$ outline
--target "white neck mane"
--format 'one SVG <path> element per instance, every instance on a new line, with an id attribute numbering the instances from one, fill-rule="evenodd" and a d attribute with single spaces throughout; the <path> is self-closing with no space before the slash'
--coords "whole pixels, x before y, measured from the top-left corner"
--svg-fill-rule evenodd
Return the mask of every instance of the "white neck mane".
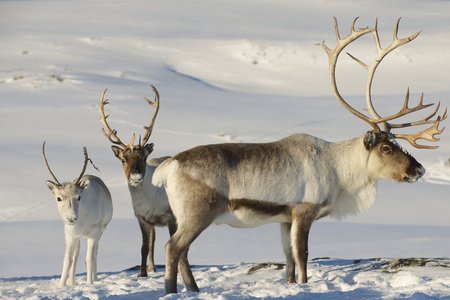
<path id="1" fill-rule="evenodd" d="M 342 153 L 336 157 L 335 163 L 339 166 L 335 169 L 340 171 L 338 177 L 341 181 L 342 186 L 347 187 L 339 192 L 333 204 L 329 215 L 339 219 L 347 215 L 355 215 L 369 210 L 373 205 L 376 199 L 377 181 L 379 179 L 373 177 L 369 172 L 367 168 L 367 164 L 369 156 L 369 152 L 365 149 L 363 141 L 363 136 L 355 139 L 339 142 L 332 144 L 331 148 L 336 148 L 337 153 Z"/>

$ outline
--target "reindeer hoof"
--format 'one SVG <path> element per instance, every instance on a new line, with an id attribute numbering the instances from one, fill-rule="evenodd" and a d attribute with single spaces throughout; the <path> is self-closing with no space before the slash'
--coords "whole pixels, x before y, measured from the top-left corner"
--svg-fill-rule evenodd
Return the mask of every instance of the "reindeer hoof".
<path id="1" fill-rule="evenodd" d="M 306 284 L 307 283 L 307 279 L 305 278 L 300 280 L 299 279 L 299 284 Z"/>
<path id="2" fill-rule="evenodd" d="M 137 277 L 139 278 L 140 277 L 148 277 L 148 276 L 147 272 L 142 272 L 138 273 Z"/>
<path id="3" fill-rule="evenodd" d="M 288 284 L 294 284 L 297 282 L 295 281 L 297 280 L 293 279 L 290 278 L 286 280 Z"/>

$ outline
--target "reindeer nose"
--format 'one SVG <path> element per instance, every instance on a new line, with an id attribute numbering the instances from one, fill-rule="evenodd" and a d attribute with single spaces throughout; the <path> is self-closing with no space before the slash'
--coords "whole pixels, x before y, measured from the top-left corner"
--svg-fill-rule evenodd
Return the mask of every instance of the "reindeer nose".
<path id="1" fill-rule="evenodd" d="M 142 173 L 133 173 L 131 174 L 130 175 L 129 180 L 130 184 L 136 185 L 141 183 L 143 181 L 143 177 Z"/>
<path id="2" fill-rule="evenodd" d="M 421 164 L 420 166 L 417 170 L 417 173 L 419 177 L 421 177 L 425 174 L 426 170 Z"/>
<path id="3" fill-rule="evenodd" d="M 67 219 L 67 224 L 71 225 L 75 224 L 77 220 L 77 216 L 69 216 Z"/>

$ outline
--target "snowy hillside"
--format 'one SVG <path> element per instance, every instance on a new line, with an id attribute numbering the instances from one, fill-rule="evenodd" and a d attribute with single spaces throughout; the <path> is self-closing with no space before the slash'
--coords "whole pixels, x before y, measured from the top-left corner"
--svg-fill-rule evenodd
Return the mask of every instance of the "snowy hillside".
<path id="1" fill-rule="evenodd" d="M 442 106 L 449 106 L 448 49 L 450 45 L 449 1 L 352 1 L 201 0 L 183 1 L 25 1 L 0 1 L 0 138 L 3 142 L 0 146 L 0 298 L 10 299 L 155 298 L 164 296 L 163 269 L 148 279 L 135 279 L 137 271 L 123 271 L 138 264 L 140 259 L 140 232 L 132 210 L 130 197 L 120 163 L 110 149 L 111 144 L 101 132 L 98 109 L 101 92 L 107 88 L 109 123 L 128 144 L 133 133 L 142 134 L 153 113 L 143 99 L 154 97 L 149 84 L 156 86 L 161 96 L 161 107 L 151 139 L 155 146 L 152 157 L 171 155 L 200 144 L 228 142 L 268 142 L 299 132 L 308 133 L 330 141 L 344 140 L 362 135 L 370 127 L 344 110 L 333 96 L 328 77 L 328 60 L 323 49 L 314 44 L 324 40 L 331 47 L 335 44 L 333 16 L 337 17 L 342 36 L 348 34 L 352 20 L 359 16 L 356 27 L 374 26 L 376 17 L 383 47 L 391 42 L 396 20 L 400 17 L 399 38 L 422 31 L 418 38 L 389 55 L 376 73 L 373 89 L 375 105 L 382 113 L 393 114 L 402 106 L 408 85 L 411 93 L 411 104 L 417 104 L 423 91 L 425 104 L 441 100 Z M 252 275 L 244 275 L 253 264 L 271 262 L 284 263 L 278 225 L 239 230 L 223 226 L 214 226 L 206 230 L 191 247 L 190 259 L 201 290 L 200 294 L 182 292 L 165 299 L 228 299 L 255 298 L 358 299 L 441 298 L 450 297 L 450 274 L 447 267 L 450 248 L 450 223 L 447 212 L 450 208 L 450 138 L 448 128 L 440 137 L 438 150 L 419 150 L 402 143 L 427 170 L 425 177 L 414 185 L 380 181 L 376 205 L 368 212 L 342 220 L 324 219 L 314 224 L 310 236 L 310 258 L 327 257 L 332 259 L 311 260 L 307 285 L 284 285 L 283 271 L 263 269 Z M 100 241 L 99 258 L 100 281 L 92 286 L 85 286 L 84 243 L 80 255 L 76 287 L 57 288 L 64 252 L 64 230 L 55 202 L 44 182 L 51 178 L 42 157 L 43 140 L 52 169 L 60 181 L 71 181 L 80 174 L 83 161 L 82 147 L 86 146 L 100 173 L 89 167 L 87 172 L 102 177 L 113 196 L 114 216 Z M 364 107 L 365 69 L 343 56 L 338 67 L 338 77 L 343 95 L 358 109 Z M 420 267 L 410 266 L 385 272 L 383 262 L 409 257 L 445 258 Z M 368 61 L 375 52 L 372 38 L 362 38 L 349 48 L 349 52 Z M 157 229 L 156 263 L 164 265 L 164 245 L 168 238 L 167 228 Z"/>

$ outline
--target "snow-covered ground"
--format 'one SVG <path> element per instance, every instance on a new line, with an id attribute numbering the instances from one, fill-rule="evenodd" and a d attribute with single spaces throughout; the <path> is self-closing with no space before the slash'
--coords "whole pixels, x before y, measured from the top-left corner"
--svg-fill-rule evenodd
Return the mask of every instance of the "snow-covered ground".
<path id="1" fill-rule="evenodd" d="M 133 214 L 128 191 L 120 163 L 110 149 L 110 143 L 101 132 L 98 105 L 102 91 L 107 88 L 109 123 L 127 143 L 134 132 L 142 134 L 153 113 L 142 97 L 153 98 L 150 83 L 161 93 L 161 107 L 151 139 L 155 146 L 152 157 L 171 155 L 200 144 L 226 142 L 263 142 L 276 140 L 293 133 L 305 132 L 333 142 L 362 135 L 369 127 L 342 108 L 334 98 L 329 84 L 327 56 L 317 42 L 325 41 L 330 47 L 335 45 L 333 16 L 337 17 L 342 36 L 348 34 L 351 22 L 358 16 L 357 27 L 373 26 L 377 17 L 382 46 L 390 44 L 396 20 L 401 17 L 399 38 L 423 30 L 418 39 L 388 55 L 375 75 L 374 100 L 382 113 L 391 114 L 400 108 L 408 86 L 411 92 L 411 103 L 415 105 L 424 91 L 424 103 L 441 101 L 444 107 L 449 105 L 448 49 L 450 45 L 450 1 L 438 0 L 368 1 L 344 0 L 322 1 L 235 0 L 146 1 L 0 1 L 0 167 L 0 298 L 11 299 L 164 298 L 163 267 L 146 279 L 136 279 L 137 271 L 124 271 L 140 262 L 140 232 Z M 284 262 L 278 225 L 238 230 L 223 226 L 214 226 L 206 230 L 191 247 L 190 258 L 201 293 L 186 293 L 180 280 L 180 294 L 168 296 L 164 299 L 223 299 L 262 298 L 349 299 L 450 298 L 450 272 L 447 266 L 450 252 L 450 203 L 449 130 L 440 136 L 438 150 L 419 150 L 402 143 L 427 169 L 427 175 L 416 184 L 399 184 L 387 181 L 380 182 L 377 202 L 369 212 L 337 221 L 328 218 L 314 223 L 310 237 L 309 283 L 304 285 L 285 285 L 283 278 L 284 270 L 264 269 L 247 276 L 246 271 L 256 263 Z M 50 176 L 42 157 L 43 140 L 50 165 L 60 181 L 69 181 L 79 176 L 83 160 L 82 147 L 86 146 L 100 173 L 89 167 L 88 172 L 99 176 L 106 182 L 113 196 L 114 216 L 100 241 L 99 258 L 100 281 L 91 286 L 85 286 L 84 243 L 79 261 L 76 287 L 57 288 L 64 252 L 63 225 L 52 196 L 44 183 Z M 366 72 L 358 64 L 342 55 L 338 75 L 342 93 L 357 108 L 363 107 Z M 387 269 L 384 262 L 407 257 L 445 258 L 425 265 Z M 349 52 L 369 62 L 374 53 L 372 38 L 362 38 L 349 48 Z M 157 229 L 156 263 L 164 265 L 164 245 L 168 238 L 167 228 Z M 314 260 L 315 256 L 332 258 Z"/>

